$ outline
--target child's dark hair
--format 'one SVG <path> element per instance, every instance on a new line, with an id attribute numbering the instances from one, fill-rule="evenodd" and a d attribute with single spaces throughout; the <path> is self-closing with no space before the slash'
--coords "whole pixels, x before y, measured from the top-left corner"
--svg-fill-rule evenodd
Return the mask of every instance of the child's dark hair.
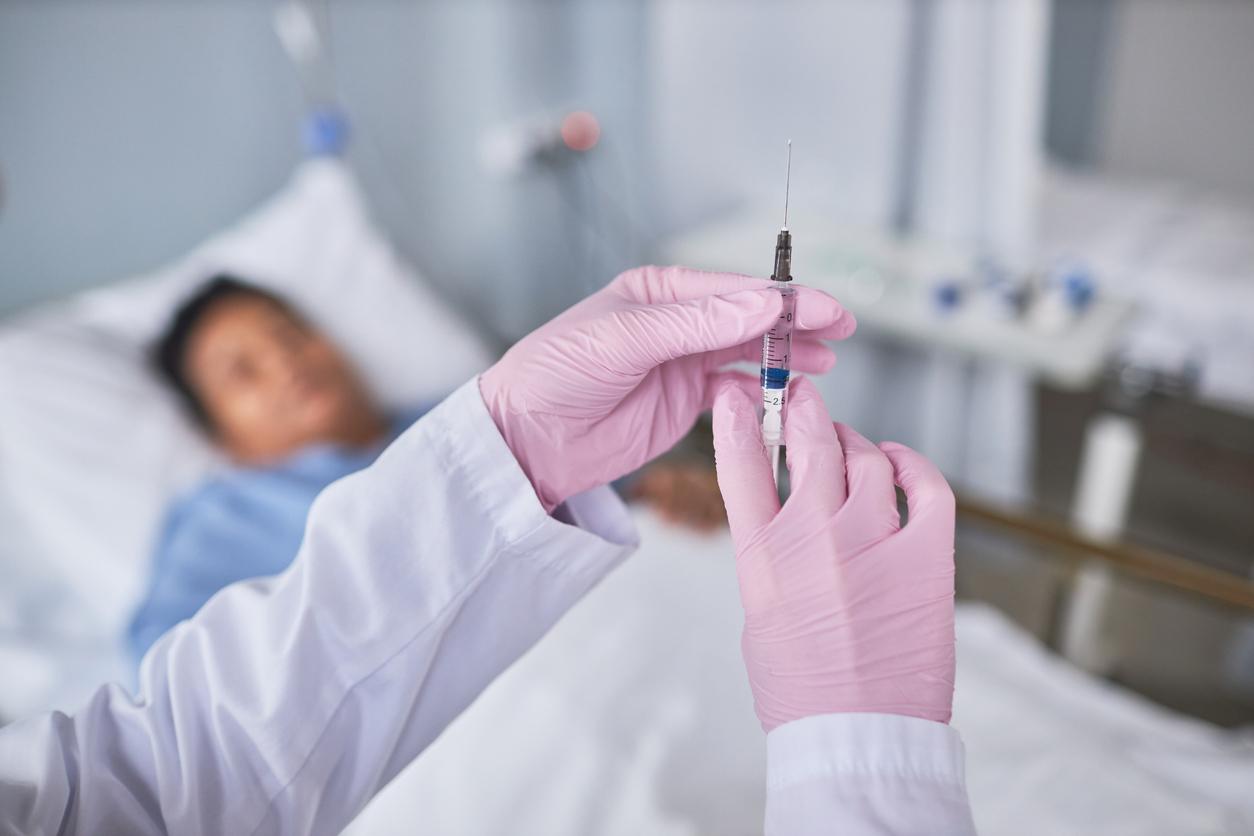
<path id="1" fill-rule="evenodd" d="M 190 339 L 196 327 L 210 309 L 225 299 L 244 295 L 262 298 L 286 311 L 292 310 L 287 303 L 275 295 L 254 285 L 229 275 L 221 274 L 211 278 L 176 311 L 167 328 L 152 347 L 152 360 L 161 377 L 174 389 L 199 423 L 206 428 L 212 428 L 211 419 L 204 404 L 188 380 L 185 369 L 185 361 Z"/>

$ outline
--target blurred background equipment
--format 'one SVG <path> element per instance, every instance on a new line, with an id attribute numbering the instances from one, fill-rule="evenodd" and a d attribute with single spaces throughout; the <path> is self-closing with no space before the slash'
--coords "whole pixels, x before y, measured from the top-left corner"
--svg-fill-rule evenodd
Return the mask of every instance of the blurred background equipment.
<path id="1" fill-rule="evenodd" d="M 297 0 L 184 3 L 11 0 L 0 5 L 0 639 L 0 722 L 46 707 L 72 708 L 95 683 L 118 675 L 119 627 L 144 580 L 153 529 L 171 495 L 223 464 L 144 365 L 144 350 L 182 295 L 216 270 L 242 273 L 298 302 L 346 348 L 386 402 L 445 392 L 518 337 L 631 265 L 672 260 L 767 275 L 761 230 L 778 222 L 778 142 L 791 137 L 806 154 L 787 225 L 804 241 L 792 264 L 796 281 L 829 289 L 859 316 L 860 330 L 819 383 L 838 420 L 918 448 L 939 463 L 960 494 L 958 724 L 967 740 L 973 802 L 981 832 L 1251 832 L 1254 706 L 1254 89 L 1254 5 L 1223 0 L 898 0 L 671 2 Z M 725 539 L 700 540 L 641 512 L 647 548 L 474 707 L 353 831 L 382 834 L 411 801 L 455 832 L 737 833 L 760 830 L 760 747 L 736 653 L 736 613 Z M 662 587 L 704 597 L 699 613 L 657 594 Z M 486 762 L 484 746 L 505 739 L 517 758 Z M 498 805 L 477 806 L 489 781 Z"/>

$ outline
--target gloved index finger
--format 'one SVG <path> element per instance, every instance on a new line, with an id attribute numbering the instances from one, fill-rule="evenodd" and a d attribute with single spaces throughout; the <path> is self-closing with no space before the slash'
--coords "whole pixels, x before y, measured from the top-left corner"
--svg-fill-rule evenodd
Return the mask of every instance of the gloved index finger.
<path id="1" fill-rule="evenodd" d="M 847 425 L 838 423 L 835 427 L 845 458 L 848 496 L 843 513 L 859 520 L 867 532 L 890 533 L 900 527 L 895 488 L 894 469 L 885 452 Z"/>
<path id="2" fill-rule="evenodd" d="M 786 459 L 791 481 L 791 492 L 787 503 L 802 513 L 829 514 L 843 506 L 847 496 L 844 453 L 826 406 L 814 384 L 808 378 L 799 378 L 791 385 L 784 431 L 784 439 L 787 451 Z"/>
<path id="3" fill-rule="evenodd" d="M 836 340 L 842 340 L 852 335 L 856 328 L 856 319 L 839 301 L 825 292 L 816 288 L 796 285 L 796 328 L 807 336 Z"/>
<path id="4" fill-rule="evenodd" d="M 646 266 L 627 271 L 616 278 L 614 288 L 623 296 L 636 303 L 649 304 L 690 301 L 709 296 L 721 295 L 748 290 L 763 290 L 773 285 L 771 281 L 742 274 L 705 271 L 676 266 L 659 267 L 655 266 Z"/>
<path id="5" fill-rule="evenodd" d="M 630 301 L 641 304 L 650 304 L 691 301 L 710 296 L 724 295 L 747 290 L 760 290 L 780 287 L 779 283 L 743 274 L 705 271 L 677 266 L 646 266 L 623 272 L 614 282 L 615 290 Z M 824 339 L 840 340 L 852 335 L 856 327 L 856 320 L 834 297 L 819 289 L 792 283 L 797 292 L 797 328 Z"/>
<path id="6" fill-rule="evenodd" d="M 781 302 L 778 294 L 759 289 L 702 298 L 683 302 L 634 305 L 589 323 L 589 336 L 596 342 L 630 349 L 618 353 L 616 361 L 624 371 L 642 374 L 663 363 L 683 357 L 733 347 L 765 333 L 778 318 Z"/>

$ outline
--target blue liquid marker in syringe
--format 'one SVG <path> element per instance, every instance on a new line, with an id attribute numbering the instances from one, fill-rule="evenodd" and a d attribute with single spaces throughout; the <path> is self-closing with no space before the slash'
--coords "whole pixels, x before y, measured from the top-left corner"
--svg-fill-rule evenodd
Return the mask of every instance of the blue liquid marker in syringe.
<path id="1" fill-rule="evenodd" d="M 791 284 L 791 235 L 788 229 L 788 197 L 790 176 L 791 144 L 789 139 L 785 199 L 784 224 L 777 236 L 774 258 L 774 267 L 771 278 L 777 285 L 782 298 L 781 314 L 777 322 L 764 336 L 760 379 L 763 393 L 763 413 L 762 428 L 763 442 L 769 452 L 773 475 L 777 486 L 779 481 L 779 463 L 783 432 L 783 413 L 790 374 L 791 346 L 795 306 L 795 291 Z"/>

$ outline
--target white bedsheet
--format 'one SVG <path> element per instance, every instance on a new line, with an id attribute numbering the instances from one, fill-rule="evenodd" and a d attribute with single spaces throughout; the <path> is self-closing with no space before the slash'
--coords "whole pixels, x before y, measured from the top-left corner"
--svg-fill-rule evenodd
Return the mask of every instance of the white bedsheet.
<path id="1" fill-rule="evenodd" d="M 1047 651 L 999 612 L 983 605 L 963 605 L 958 612 L 958 679 L 954 723 L 963 733 L 968 752 L 968 782 L 977 823 L 984 834 L 1250 834 L 1254 829 L 1254 734 L 1223 730 L 1162 708 L 1119 687 L 1087 675 Z"/>
<path id="2" fill-rule="evenodd" d="M 753 714 L 739 655 L 740 616 L 728 537 L 685 534 L 641 511 L 642 550 L 566 617 L 543 642 L 493 685 L 445 735 L 367 808 L 348 834 L 544 834 L 548 836 L 603 834 L 760 834 L 763 799 L 763 736 Z M 968 747 L 968 781 L 982 835 L 1254 833 L 1254 740 L 1185 719 L 1075 670 L 1051 655 L 999 613 L 982 605 L 963 605 L 959 611 L 959 666 L 955 721 Z"/>
<path id="3" fill-rule="evenodd" d="M 0 723 L 40 711 L 77 709 L 103 681 L 121 679 L 127 668 L 118 640 L 103 627 L 96 609 L 88 605 L 47 561 L 44 549 L 7 495 L 4 483 L 0 481 Z"/>

